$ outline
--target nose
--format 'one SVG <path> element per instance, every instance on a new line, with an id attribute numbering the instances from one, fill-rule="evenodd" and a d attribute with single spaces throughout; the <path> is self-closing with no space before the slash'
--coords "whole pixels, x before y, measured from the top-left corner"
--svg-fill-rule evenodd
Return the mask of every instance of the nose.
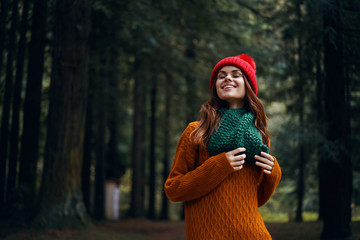
<path id="1" fill-rule="evenodd" d="M 231 77 L 228 75 L 225 77 L 225 81 L 232 81 Z"/>

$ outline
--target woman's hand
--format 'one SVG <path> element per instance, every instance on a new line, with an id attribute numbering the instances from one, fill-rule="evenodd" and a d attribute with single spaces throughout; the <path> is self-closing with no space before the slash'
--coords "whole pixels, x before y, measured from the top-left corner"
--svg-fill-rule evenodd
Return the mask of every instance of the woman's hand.
<path id="1" fill-rule="evenodd" d="M 230 163 L 233 168 L 237 171 L 242 169 L 245 162 L 246 155 L 243 153 L 244 154 L 239 154 L 246 151 L 246 149 L 244 148 L 237 148 L 233 150 L 232 151 L 226 152 L 226 156 Z"/>
<path id="2" fill-rule="evenodd" d="M 271 155 L 264 152 L 261 152 L 261 156 L 257 155 L 256 154 L 254 158 L 259 161 L 257 161 L 254 163 L 258 166 L 263 168 L 264 169 L 264 173 L 269 174 L 271 174 L 274 164 L 274 159 Z"/>

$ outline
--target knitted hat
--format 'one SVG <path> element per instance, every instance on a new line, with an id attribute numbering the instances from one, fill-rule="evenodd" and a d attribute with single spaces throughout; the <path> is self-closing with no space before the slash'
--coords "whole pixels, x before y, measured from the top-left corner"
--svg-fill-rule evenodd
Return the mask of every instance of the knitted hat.
<path id="1" fill-rule="evenodd" d="M 219 70 L 225 66 L 234 66 L 240 68 L 245 75 L 246 73 L 246 75 L 255 94 L 257 95 L 257 83 L 255 74 L 256 72 L 256 66 L 255 62 L 252 57 L 246 54 L 241 54 L 237 56 L 228 57 L 223 59 L 216 64 L 212 72 L 210 82 L 210 90 L 211 92 L 213 86 L 216 81 Z"/>

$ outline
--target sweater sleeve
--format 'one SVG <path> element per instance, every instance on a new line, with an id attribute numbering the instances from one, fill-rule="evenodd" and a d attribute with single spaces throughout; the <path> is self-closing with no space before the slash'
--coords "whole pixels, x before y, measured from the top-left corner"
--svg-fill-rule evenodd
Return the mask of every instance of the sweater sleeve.
<path id="1" fill-rule="evenodd" d="M 259 180 L 258 189 L 258 205 L 259 207 L 263 205 L 269 200 L 276 188 L 281 178 L 281 171 L 280 167 L 276 158 L 274 157 L 275 162 L 272 170 L 271 174 L 265 174 L 262 170 L 261 175 Z"/>
<path id="2" fill-rule="evenodd" d="M 198 146 L 194 144 L 190 137 L 191 132 L 194 130 L 197 123 L 195 122 L 190 124 L 183 133 L 180 138 L 177 146 L 172 168 L 164 186 L 166 195 L 171 201 L 178 202 L 190 201 L 202 197 L 211 191 L 231 173 L 235 171 L 230 164 L 224 152 L 208 158 L 204 163 L 197 167 L 195 166 L 199 159 L 198 152 Z"/>

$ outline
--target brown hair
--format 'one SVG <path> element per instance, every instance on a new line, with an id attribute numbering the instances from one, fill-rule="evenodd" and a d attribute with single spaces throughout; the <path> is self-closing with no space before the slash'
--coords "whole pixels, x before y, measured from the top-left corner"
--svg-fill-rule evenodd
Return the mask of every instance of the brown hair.
<path id="1" fill-rule="evenodd" d="M 212 98 L 201 106 L 200 113 L 200 120 L 198 125 L 191 134 L 195 143 L 206 148 L 213 132 L 218 126 L 220 122 L 221 117 L 217 110 L 223 107 L 228 107 L 228 103 L 218 97 L 216 89 L 216 84 L 213 84 L 211 91 Z M 243 74 L 245 84 L 245 88 L 246 92 L 244 106 L 247 110 L 252 112 L 254 116 L 254 122 L 255 126 L 259 131 L 262 137 L 263 143 L 269 146 L 269 139 L 270 135 L 267 129 L 267 118 L 261 101 L 256 95 L 252 89 L 250 84 L 247 79 L 245 74 Z"/>

